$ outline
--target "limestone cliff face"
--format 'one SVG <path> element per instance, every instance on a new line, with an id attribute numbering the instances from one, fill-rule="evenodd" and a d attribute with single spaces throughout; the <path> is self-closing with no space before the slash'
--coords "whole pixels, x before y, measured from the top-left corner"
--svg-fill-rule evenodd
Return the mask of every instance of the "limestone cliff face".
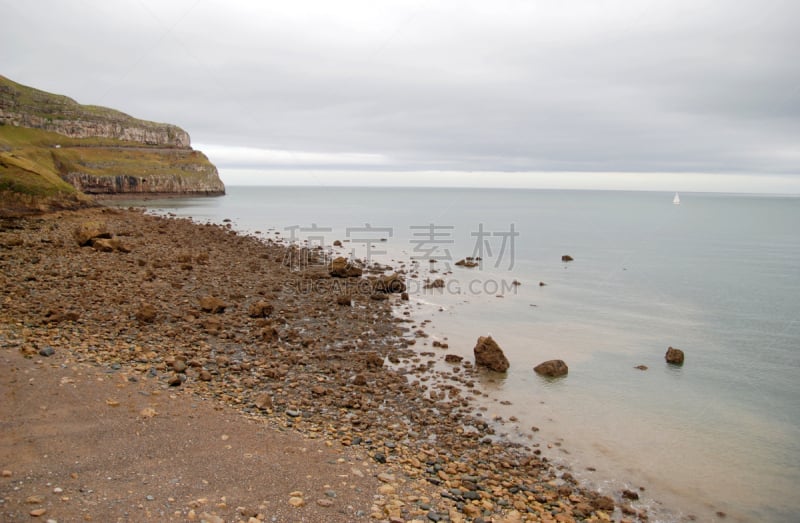
<path id="1" fill-rule="evenodd" d="M 137 171 L 145 170 L 147 173 L 110 175 L 100 174 L 92 174 L 93 168 L 77 166 L 63 161 L 62 151 L 53 152 L 54 156 L 59 164 L 62 178 L 84 194 L 105 195 L 125 193 L 219 195 L 224 194 L 225 188 L 219 178 L 216 168 L 208 161 L 193 160 L 192 157 L 203 156 L 199 151 L 187 150 L 156 152 L 155 158 L 162 154 L 170 156 L 172 160 L 166 163 L 153 161 L 153 156 L 143 156 L 142 161 L 143 165 L 137 165 L 137 169 L 129 169 L 122 165 L 105 164 L 104 169 L 116 172 Z"/>
<path id="2" fill-rule="evenodd" d="M 157 124 L 149 122 L 111 118 L 107 119 L 96 117 L 88 120 L 85 116 L 75 115 L 75 119 L 54 119 L 17 111 L 19 108 L 6 109 L 0 106 L 0 120 L 10 125 L 41 129 L 74 138 L 89 138 L 100 137 L 131 142 L 137 142 L 143 145 L 150 146 L 185 148 L 190 148 L 190 138 L 187 132 L 177 126 L 166 124 Z"/>
<path id="3" fill-rule="evenodd" d="M 140 120 L 113 109 L 80 104 L 67 97 L 53 94 L 19 84 L 0 76 L 0 146 L 39 161 L 48 156 L 47 166 L 80 191 L 91 194 L 140 193 L 203 194 L 213 195 L 224 194 L 225 189 L 215 166 L 201 152 L 191 149 L 189 134 L 178 126 Z M 15 133 L 14 128 L 36 129 L 35 133 Z"/>

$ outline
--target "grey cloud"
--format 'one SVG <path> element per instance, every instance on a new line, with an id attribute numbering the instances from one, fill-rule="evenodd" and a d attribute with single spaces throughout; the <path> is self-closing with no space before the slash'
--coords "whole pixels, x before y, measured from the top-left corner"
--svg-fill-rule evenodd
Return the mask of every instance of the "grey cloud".
<path id="1" fill-rule="evenodd" d="M 0 2 L 11 21 L 0 36 L 2 73 L 18 81 L 72 96 L 82 102 L 110 105 L 140 117 L 180 124 L 200 143 L 332 154 L 368 154 L 387 158 L 386 169 L 768 172 L 796 174 L 800 151 L 800 39 L 793 25 L 800 17 L 800 4 L 787 1 L 682 1 L 659 3 L 629 1 L 595 2 L 430 2 L 417 4 L 360 2 L 223 3 L 210 1 L 105 3 Z"/>

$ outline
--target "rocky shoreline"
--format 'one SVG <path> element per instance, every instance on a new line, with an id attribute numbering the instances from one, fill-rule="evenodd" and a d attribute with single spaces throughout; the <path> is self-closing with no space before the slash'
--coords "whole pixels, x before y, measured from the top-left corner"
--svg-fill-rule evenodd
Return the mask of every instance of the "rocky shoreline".
<path id="1" fill-rule="evenodd" d="M 130 380 L 220 403 L 239 411 L 243 421 L 325 442 L 329 447 L 354 453 L 375 467 L 375 477 L 382 483 L 369 508 L 349 518 L 377 521 L 646 521 L 647 512 L 630 504 L 638 497 L 635 492 L 618 492 L 613 498 L 581 487 L 567 469 L 549 463 L 534 443 L 527 447 L 505 443 L 495 436 L 492 423 L 476 413 L 471 396 L 478 393 L 476 368 L 468 361 L 452 361 L 449 374 L 434 370 L 434 354 L 415 349 L 414 340 L 425 335 L 422 326 L 394 313 L 401 294 L 387 291 L 395 281 L 385 275 L 334 277 L 314 252 L 289 248 L 281 243 L 238 234 L 231 227 L 149 216 L 139 211 L 103 208 L 0 221 L 0 344 L 35 359 L 65 353 L 75 363 L 126 374 Z M 102 240 L 80 247 L 74 231 L 94 229 Z M 221 521 L 248 521 L 230 510 Z M 0 498 L 13 499 L 4 477 Z M 269 511 L 251 517 L 271 522 Z M 5 502 L 0 513 L 10 513 L 12 502 Z M 191 519 L 187 508 L 175 520 Z"/>

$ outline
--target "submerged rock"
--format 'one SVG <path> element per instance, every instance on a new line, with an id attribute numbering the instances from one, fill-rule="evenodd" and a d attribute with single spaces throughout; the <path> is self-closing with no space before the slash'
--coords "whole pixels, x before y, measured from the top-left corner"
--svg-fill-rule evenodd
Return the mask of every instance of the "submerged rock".
<path id="1" fill-rule="evenodd" d="M 568 374 L 568 367 L 564 361 L 556 359 L 557 360 L 548 360 L 534 367 L 534 371 L 539 374 L 550 377 L 560 377 Z"/>
<path id="2" fill-rule="evenodd" d="M 469 257 L 460 260 L 454 264 L 457 266 L 460 266 L 468 268 L 473 268 L 479 265 L 478 261 L 476 261 L 476 258 Z"/>
<path id="3" fill-rule="evenodd" d="M 445 287 L 445 283 L 443 279 L 439 278 L 436 279 L 432 281 L 428 281 L 424 286 L 425 289 L 439 288 L 443 288 Z"/>
<path id="4" fill-rule="evenodd" d="M 667 351 L 665 355 L 665 359 L 667 363 L 677 365 L 682 365 L 684 362 L 684 352 L 681 350 L 670 346 Z"/>
<path id="5" fill-rule="evenodd" d="M 476 345 L 473 350 L 475 358 L 475 362 L 476 366 L 482 366 L 498 372 L 504 372 L 508 369 L 510 365 L 508 360 L 499 346 L 491 336 L 479 337 Z"/>

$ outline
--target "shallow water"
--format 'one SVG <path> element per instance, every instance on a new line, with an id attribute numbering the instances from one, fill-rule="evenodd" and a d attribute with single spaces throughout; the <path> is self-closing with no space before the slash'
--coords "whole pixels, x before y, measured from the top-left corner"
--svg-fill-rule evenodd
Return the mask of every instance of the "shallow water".
<path id="1" fill-rule="evenodd" d="M 232 187 L 223 198 L 150 201 L 148 206 L 204 222 L 231 219 L 236 229 L 287 238 L 294 232 L 297 239 L 328 246 L 338 238 L 363 259 L 372 248 L 374 260 L 417 260 L 423 274 L 432 266 L 448 282 L 444 291 L 431 291 L 412 281 L 412 307 L 418 320 L 432 318 L 431 339 L 447 339 L 451 351 L 471 359 L 476 337 L 491 333 L 504 349 L 512 365 L 506 377 L 485 375 L 485 416 L 517 417 L 500 428 L 509 438 L 552 445 L 547 454 L 572 464 L 581 478 L 609 491 L 643 486 L 651 504 L 661 503 L 679 510 L 658 512 L 657 520 L 678 520 L 692 512 L 701 520 L 715 520 L 715 511 L 725 511 L 727 521 L 794 521 L 800 508 L 795 489 L 800 483 L 800 329 L 797 321 L 800 301 L 800 198 L 709 194 L 681 194 L 681 206 L 672 205 L 672 194 L 630 192 L 439 189 Z M 568 377 L 551 381 L 535 375 L 531 367 L 552 357 L 565 360 L 570 369 Z M 681 368 L 664 364 L 664 353 L 669 345 L 685 350 L 687 361 Z M 475 253 L 481 246 L 482 266 L 470 270 L 453 266 L 454 261 Z M 573 262 L 561 263 L 563 253 L 575 257 Z"/>

